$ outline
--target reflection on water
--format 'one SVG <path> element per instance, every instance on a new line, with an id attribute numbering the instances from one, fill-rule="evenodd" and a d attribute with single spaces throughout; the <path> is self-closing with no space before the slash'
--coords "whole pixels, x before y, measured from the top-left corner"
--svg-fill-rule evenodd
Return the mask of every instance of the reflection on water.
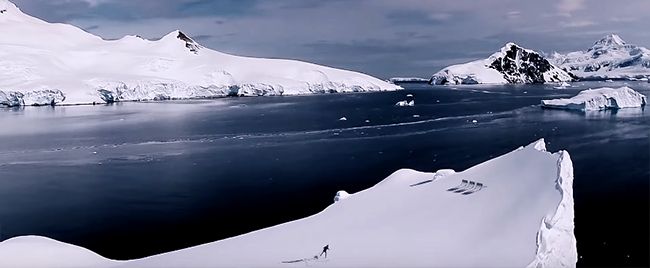
<path id="1" fill-rule="evenodd" d="M 644 116 L 645 112 L 645 106 L 636 108 L 612 109 L 610 110 L 590 111 L 585 111 L 584 113 L 586 118 L 591 119 L 603 119 L 613 117 L 624 118 L 628 118 L 639 117 Z"/>
<path id="2" fill-rule="evenodd" d="M 636 108 L 613 109 L 603 110 L 589 110 L 585 111 L 568 109 L 542 109 L 544 121 L 561 120 L 574 120 L 583 118 L 588 119 L 597 119 L 620 118 L 631 118 L 646 117 L 650 116 L 650 113 L 645 113 L 645 107 L 640 107 Z"/>

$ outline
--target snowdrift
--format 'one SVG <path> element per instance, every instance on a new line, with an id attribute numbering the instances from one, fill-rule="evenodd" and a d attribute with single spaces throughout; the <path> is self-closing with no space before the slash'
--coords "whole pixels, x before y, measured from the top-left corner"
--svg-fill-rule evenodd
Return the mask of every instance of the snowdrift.
<path id="1" fill-rule="evenodd" d="M 0 267 L 52 267 L 45 264 L 50 261 L 60 267 L 300 267 L 307 265 L 323 267 L 574 267 L 577 261 L 572 190 L 573 172 L 572 163 L 568 152 L 548 153 L 543 139 L 461 172 L 447 169 L 434 173 L 427 173 L 406 169 L 397 171 L 371 188 L 351 195 L 342 190 L 335 195 L 334 203 L 321 212 L 309 217 L 215 242 L 136 260 L 119 262 L 108 260 L 82 249 L 43 238 L 31 237 L 19 237 L 0 243 Z M 315 258 L 326 244 L 330 249 L 327 257 Z M 50 252 L 66 251 L 66 258 L 59 258 Z"/>
<path id="2" fill-rule="evenodd" d="M 556 52 L 549 55 L 549 60 L 558 66 L 571 72 L 580 78 L 589 79 L 608 79 L 612 78 L 637 79 L 650 77 L 650 49 L 632 44 L 628 44 L 616 34 L 610 34 L 598 41 L 586 51 L 580 51 L 562 54 Z"/>
<path id="3" fill-rule="evenodd" d="M 646 96 L 628 87 L 623 87 L 619 88 L 607 88 L 591 89 L 582 91 L 576 96 L 569 99 L 564 99 L 542 100 L 542 107 L 546 108 L 579 110 L 586 111 L 627 108 L 643 107 L 647 104 L 647 100 Z"/>
<path id="4" fill-rule="evenodd" d="M 493 54 L 488 59 L 475 61 L 463 64 L 453 65 L 442 70 L 434 74 L 430 79 L 429 84 L 441 85 L 450 84 L 502 84 L 511 83 L 515 84 L 528 83 L 563 82 L 574 81 L 575 77 L 571 74 L 557 67 L 541 56 L 538 52 L 523 48 L 513 43 L 507 43 L 500 51 Z"/>
<path id="5" fill-rule="evenodd" d="M 157 41 L 146 40 L 136 36 L 127 36 L 118 40 L 107 41 L 70 25 L 48 23 L 22 13 L 15 5 L 6 0 L 0 0 L 0 51 L 0 105 L 6 106 L 97 103 L 123 101 L 236 96 L 258 96 L 345 92 L 381 91 L 401 89 L 401 87 L 364 74 L 297 61 L 241 57 L 222 53 L 203 47 L 190 37 L 179 31 L 174 31 Z"/>

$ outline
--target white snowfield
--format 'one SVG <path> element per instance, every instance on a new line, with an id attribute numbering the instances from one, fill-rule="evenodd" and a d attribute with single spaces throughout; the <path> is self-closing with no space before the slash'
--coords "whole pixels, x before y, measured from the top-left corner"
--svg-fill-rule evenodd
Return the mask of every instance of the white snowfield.
<path id="1" fill-rule="evenodd" d="M 620 78 L 631 79 L 647 78 L 650 77 L 650 50 L 644 47 L 637 46 L 633 44 L 628 44 L 616 34 L 610 34 L 598 41 L 586 51 L 579 51 L 566 54 L 562 54 L 555 52 L 550 55 L 549 59 L 555 64 L 566 69 L 581 78 L 598 79 Z"/>
<path id="2" fill-rule="evenodd" d="M 647 103 L 647 97 L 644 95 L 628 87 L 622 87 L 620 88 L 602 88 L 585 90 L 580 92 L 577 96 L 567 99 L 541 100 L 542 107 L 548 108 L 563 109 L 580 110 L 584 111 L 591 110 L 601 110 L 612 109 L 644 107 Z"/>
<path id="3" fill-rule="evenodd" d="M 12 3 L 6 0 L 0 0 L 0 59 L 0 105 L 10 106 L 25 105 L 81 104 L 122 101 L 235 96 L 254 96 L 344 92 L 386 91 L 400 89 L 401 87 L 361 73 L 331 68 L 298 61 L 240 57 L 222 53 L 203 47 L 180 31 L 175 31 L 156 41 L 150 41 L 134 36 L 127 36 L 119 40 L 107 41 L 70 25 L 49 23 L 24 14 Z"/>
<path id="4" fill-rule="evenodd" d="M 510 42 L 487 59 L 474 61 L 468 63 L 449 66 L 434 74 L 430 80 L 430 84 L 440 85 L 449 84 L 455 85 L 460 84 L 495 84 L 518 83 L 569 82 L 574 80 L 569 74 L 544 59 L 535 51 L 523 48 L 514 43 Z M 534 77 L 531 76 L 529 70 L 534 70 Z M 502 69 L 498 70 L 494 67 Z"/>
<path id="5" fill-rule="evenodd" d="M 211 243 L 131 261 L 110 261 L 85 250 L 40 237 L 19 237 L 0 243 L 0 267 L 166 267 L 302 267 L 306 266 L 331 267 L 575 267 L 577 260 L 576 241 L 574 235 L 573 184 L 573 168 L 568 152 L 548 153 L 543 139 L 532 144 L 460 172 L 447 169 L 430 174 L 407 169 L 399 170 L 371 188 L 350 195 L 341 190 L 337 193 L 334 203 L 321 212 L 309 217 Z M 327 257 L 314 258 L 326 244 L 330 249 Z"/>

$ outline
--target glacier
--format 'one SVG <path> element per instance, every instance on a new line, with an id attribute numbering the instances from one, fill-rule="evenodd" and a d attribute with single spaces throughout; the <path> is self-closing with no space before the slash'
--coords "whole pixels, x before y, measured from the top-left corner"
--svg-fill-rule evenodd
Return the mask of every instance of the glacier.
<path id="1" fill-rule="evenodd" d="M 106 259 L 86 249 L 38 236 L 15 237 L 0 243 L 0 267 L 107 267 L 115 268 L 138 267 L 281 267 L 307 266 L 338 267 L 575 267 L 577 260 L 576 241 L 574 233 L 573 168 L 569 153 L 565 151 L 552 153 L 547 151 L 544 138 L 460 172 L 449 169 L 443 169 L 433 173 L 421 172 L 409 169 L 398 170 L 372 187 L 352 194 L 342 191 L 337 192 L 333 203 L 315 215 L 230 238 L 214 242 L 140 259 L 120 261 Z M 313 258 L 326 244 L 331 248 L 326 259 Z"/>
<path id="2" fill-rule="evenodd" d="M 394 77 L 389 79 L 389 82 L 398 83 L 405 83 L 414 82 L 412 83 L 419 82 L 428 82 L 429 80 L 430 79 L 415 77 Z"/>
<path id="3" fill-rule="evenodd" d="M 582 79 L 596 79 L 600 80 L 611 79 L 647 79 L 650 75 L 650 50 L 644 47 L 626 43 L 621 37 L 615 34 L 610 34 L 595 42 L 588 50 L 572 52 L 565 54 L 554 52 L 548 55 L 549 60 L 561 68 L 569 71 Z"/>
<path id="4" fill-rule="evenodd" d="M 467 63 L 449 66 L 434 74 L 429 81 L 429 84 L 435 85 L 456 84 L 505 84 L 510 83 L 514 84 L 529 83 L 562 82 L 576 81 L 576 77 L 552 64 L 538 53 L 532 50 L 523 48 L 514 43 L 510 42 L 488 58 Z"/>
<path id="5" fill-rule="evenodd" d="M 0 0 L 0 32 L 0 106 L 85 104 L 110 102 L 239 96 L 265 96 L 346 92 L 388 91 L 403 89 L 399 86 L 365 74 L 292 60 L 269 59 L 234 56 L 206 48 L 181 31 L 176 30 L 156 41 L 147 40 L 137 36 L 126 36 L 118 40 L 105 40 L 70 25 L 57 23 L 49 23 L 23 13 L 17 6 L 7 0 Z"/>
<path id="6" fill-rule="evenodd" d="M 604 88 L 592 89 L 581 91 L 577 96 L 567 99 L 541 100 L 542 107 L 546 108 L 588 111 L 612 109 L 633 108 L 644 107 L 647 103 L 647 97 L 629 87 L 611 88 L 606 87 Z"/>

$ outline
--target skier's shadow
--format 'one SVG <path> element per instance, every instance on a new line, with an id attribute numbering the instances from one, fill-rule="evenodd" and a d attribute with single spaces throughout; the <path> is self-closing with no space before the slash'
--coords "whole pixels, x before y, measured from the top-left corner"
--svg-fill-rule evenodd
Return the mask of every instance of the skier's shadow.
<path id="1" fill-rule="evenodd" d="M 470 181 L 463 179 L 460 185 L 447 189 L 447 191 L 464 195 L 469 195 L 477 192 L 487 187 L 482 183 L 471 181 Z"/>

